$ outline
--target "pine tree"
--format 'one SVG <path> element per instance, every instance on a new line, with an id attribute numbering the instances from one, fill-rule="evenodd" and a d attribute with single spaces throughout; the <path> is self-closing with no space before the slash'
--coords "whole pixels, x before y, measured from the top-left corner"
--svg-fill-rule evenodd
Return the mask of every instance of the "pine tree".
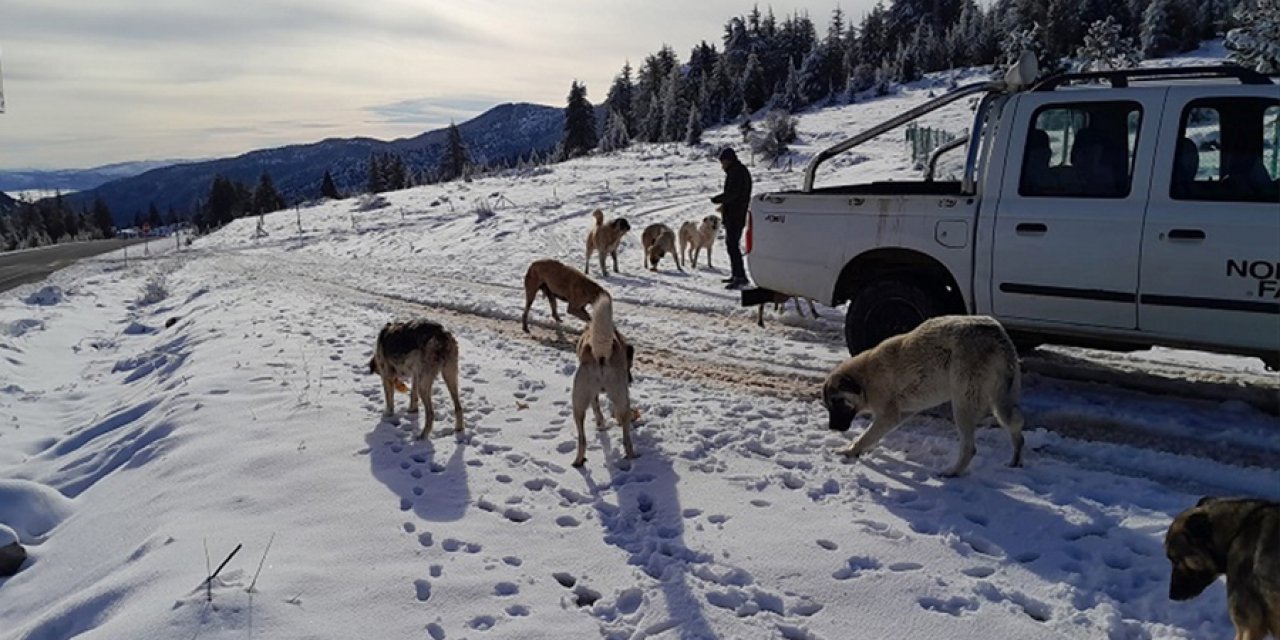
<path id="1" fill-rule="evenodd" d="M 1174 33 L 1173 0 L 1152 0 L 1144 12 L 1141 30 L 1141 46 L 1143 55 L 1149 58 L 1156 58 L 1163 57 L 1177 50 L 1178 43 Z"/>
<path id="2" fill-rule="evenodd" d="M 616 111 L 611 110 L 606 117 L 606 124 L 604 134 L 600 141 L 599 146 L 600 151 L 608 153 L 626 148 L 630 143 L 630 136 L 627 131 L 624 117 Z"/>
<path id="3" fill-rule="evenodd" d="M 783 86 L 782 92 L 774 98 L 774 104 L 778 107 L 789 112 L 799 111 L 806 103 L 804 96 L 802 95 L 800 82 L 801 70 L 793 66 Z"/>
<path id="4" fill-rule="evenodd" d="M 252 197 L 245 186 L 221 175 L 217 175 L 212 182 L 209 195 L 206 201 L 206 207 L 208 211 L 208 220 L 211 226 L 222 226 L 241 216 L 252 203 Z"/>
<path id="5" fill-rule="evenodd" d="M 465 176 L 471 164 L 471 160 L 460 131 L 455 124 L 451 123 L 447 131 L 446 144 L 437 166 L 437 176 L 440 182 L 451 181 Z"/>
<path id="6" fill-rule="evenodd" d="M 746 113 L 753 113 L 763 107 L 770 95 L 768 90 L 758 56 L 753 53 L 748 57 L 743 73 L 741 83 L 741 91 Z"/>
<path id="7" fill-rule="evenodd" d="M 321 196 L 325 198 L 337 200 L 343 198 L 338 190 L 329 170 L 326 170 L 322 179 L 321 192 Z"/>
<path id="8" fill-rule="evenodd" d="M 701 115 L 697 109 L 690 109 L 685 131 L 684 138 L 685 143 L 692 146 L 701 144 L 703 131 L 702 120 Z"/>
<path id="9" fill-rule="evenodd" d="M 1122 28 L 1115 18 L 1109 16 L 1104 20 L 1099 20 L 1090 25 L 1082 46 L 1078 48 L 1076 55 L 1082 71 L 1102 71 L 1134 67 L 1138 65 L 1140 56 L 1131 38 L 1121 36 Z"/>
<path id="10" fill-rule="evenodd" d="M 286 203 L 275 187 L 270 173 L 264 170 L 253 195 L 253 212 L 259 214 L 268 213 L 283 209 Z"/>
<path id="11" fill-rule="evenodd" d="M 632 69 L 628 61 L 619 74 L 615 77 L 606 97 L 606 103 L 611 114 L 616 114 L 621 117 L 623 125 L 629 137 L 635 136 L 636 132 L 633 109 L 633 95 L 635 91 L 635 87 L 632 77 Z"/>
<path id="12" fill-rule="evenodd" d="M 150 202 L 146 222 L 153 231 L 164 225 L 164 222 L 159 211 L 154 202 Z"/>
<path id="13" fill-rule="evenodd" d="M 1257 0 L 1256 6 L 1251 9 L 1243 9 L 1236 14 L 1235 18 L 1239 26 L 1229 31 L 1225 42 L 1233 61 L 1262 73 L 1280 73 L 1280 0 Z"/>
<path id="14" fill-rule="evenodd" d="M 368 162 L 366 192 L 373 194 L 380 193 L 387 190 L 387 186 L 385 182 L 385 172 L 383 166 L 383 160 L 381 156 L 375 153 L 371 153 Z"/>
<path id="15" fill-rule="evenodd" d="M 889 42 L 885 30 L 885 12 L 882 5 L 878 4 L 873 10 L 864 15 L 859 32 L 859 38 L 858 42 L 860 62 L 875 66 L 879 66 L 887 57 L 889 53 Z"/>
<path id="16" fill-rule="evenodd" d="M 108 206 L 101 196 L 97 196 L 94 201 L 92 211 L 92 223 L 102 238 L 112 238 L 115 234 L 115 229 L 112 215 Z"/>
<path id="17" fill-rule="evenodd" d="M 684 73 L 680 67 L 673 65 L 663 86 L 662 95 L 662 125 L 660 137 L 660 141 L 678 141 L 683 139 L 684 130 L 687 122 L 689 106 L 686 96 Z"/>
<path id="18" fill-rule="evenodd" d="M 586 154 L 597 146 L 596 125 L 593 106 L 587 100 L 587 87 L 574 80 L 568 95 L 565 116 L 564 135 L 562 139 L 562 149 L 560 159 L 565 160 Z"/>
<path id="19" fill-rule="evenodd" d="M 702 90 L 704 123 L 713 125 L 722 123 L 726 121 L 727 106 L 733 94 L 733 82 L 727 74 L 724 56 L 720 56 L 714 65 L 705 85 Z"/>
<path id="20" fill-rule="evenodd" d="M 1046 21 L 1044 26 L 1045 48 L 1046 52 L 1055 61 L 1071 55 L 1080 40 L 1080 28 L 1082 17 L 1081 4 L 1079 0 L 1049 0 L 1046 13 Z"/>

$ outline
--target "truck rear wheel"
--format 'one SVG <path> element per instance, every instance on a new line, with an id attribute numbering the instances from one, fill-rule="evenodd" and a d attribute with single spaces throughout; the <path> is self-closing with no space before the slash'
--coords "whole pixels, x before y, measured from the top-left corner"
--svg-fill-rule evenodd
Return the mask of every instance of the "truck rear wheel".
<path id="1" fill-rule="evenodd" d="M 911 331 L 926 320 L 943 314 L 943 303 L 920 287 L 908 281 L 892 279 L 884 279 L 871 282 L 859 291 L 849 305 L 845 322 L 845 336 L 848 349 L 852 356 L 874 347 L 887 338 Z"/>

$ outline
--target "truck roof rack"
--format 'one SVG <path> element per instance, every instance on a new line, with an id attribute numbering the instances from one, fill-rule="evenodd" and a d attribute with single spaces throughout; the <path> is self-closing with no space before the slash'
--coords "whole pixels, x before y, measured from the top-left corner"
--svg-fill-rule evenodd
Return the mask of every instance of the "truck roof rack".
<path id="1" fill-rule="evenodd" d="M 1052 91 L 1061 86 L 1074 82 L 1093 80 L 1107 80 L 1113 88 L 1123 88 L 1129 86 L 1130 81 L 1149 81 L 1224 78 L 1237 79 L 1241 84 L 1252 85 L 1266 85 L 1273 84 L 1272 80 L 1266 75 L 1245 67 L 1230 65 L 1129 69 L 1109 71 L 1068 73 L 1051 76 L 1041 81 L 1032 87 L 1031 91 Z"/>

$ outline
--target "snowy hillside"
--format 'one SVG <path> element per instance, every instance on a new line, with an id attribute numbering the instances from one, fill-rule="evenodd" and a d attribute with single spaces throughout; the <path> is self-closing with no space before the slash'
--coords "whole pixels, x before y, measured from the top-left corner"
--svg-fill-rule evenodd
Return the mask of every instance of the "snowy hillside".
<path id="1" fill-rule="evenodd" d="M 947 481 L 937 476 L 953 457 L 957 439 L 945 413 L 916 417 L 861 462 L 848 463 L 832 452 L 848 438 L 829 432 L 818 398 L 820 380 L 844 355 L 840 310 L 820 308 L 820 320 L 768 313 L 764 330 L 720 283 L 728 263 L 721 244 L 714 249 L 715 269 L 642 271 L 638 231 L 651 222 L 678 223 L 707 215 L 723 177 L 712 150 L 740 139 L 728 128 L 707 133 L 706 147 L 645 146 L 526 173 L 386 194 L 390 207 L 355 214 L 353 199 L 269 215 L 259 234 L 257 219 L 242 219 L 178 252 L 169 240 L 96 259 L 0 297 L 0 518 L 32 553 L 23 572 L 0 582 L 0 639 L 113 638 L 956 638 L 1209 638 L 1232 633 L 1220 583 L 1192 602 L 1171 603 L 1162 540 L 1171 518 L 1204 494 L 1248 494 L 1280 499 L 1280 418 L 1257 408 L 1277 399 L 1277 381 L 1257 360 L 1166 350 L 1131 355 L 1053 348 L 1026 358 L 1027 467 L 1007 469 L 1008 441 L 997 429 L 982 429 L 970 474 Z M 601 282 L 616 296 L 616 322 L 638 348 L 633 400 L 640 412 L 634 461 L 622 460 L 619 431 L 590 432 L 586 467 L 571 468 L 575 437 L 568 402 L 579 321 L 569 316 L 558 334 L 542 297 L 534 304 L 532 336 L 520 332 L 523 270 L 535 258 L 554 257 L 582 267 L 584 236 L 596 207 L 632 222 L 619 257 L 622 272 Z M 417 417 L 381 418 L 381 385 L 366 370 L 376 332 L 386 320 L 414 316 L 442 321 L 460 340 L 467 438 L 455 440 L 442 388 L 437 390 L 437 431 L 428 442 L 415 441 Z M 896 96 L 802 115 L 794 169 L 753 166 L 757 191 L 798 186 L 805 159 L 821 148 L 945 89 L 939 80 Z M 900 133 L 834 161 L 818 182 L 912 176 Z M 962 105 L 929 123 L 962 132 L 970 114 Z M 209 603 L 202 581 L 239 543 L 244 545 L 214 582 Z"/>

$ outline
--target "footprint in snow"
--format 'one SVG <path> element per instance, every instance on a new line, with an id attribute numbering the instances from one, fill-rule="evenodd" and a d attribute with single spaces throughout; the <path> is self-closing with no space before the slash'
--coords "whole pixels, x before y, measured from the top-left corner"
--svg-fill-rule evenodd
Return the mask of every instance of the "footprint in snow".
<path id="1" fill-rule="evenodd" d="M 423 579 L 419 579 L 414 582 L 416 593 L 417 601 L 424 602 L 428 601 L 431 596 L 431 583 L 427 580 Z"/>

